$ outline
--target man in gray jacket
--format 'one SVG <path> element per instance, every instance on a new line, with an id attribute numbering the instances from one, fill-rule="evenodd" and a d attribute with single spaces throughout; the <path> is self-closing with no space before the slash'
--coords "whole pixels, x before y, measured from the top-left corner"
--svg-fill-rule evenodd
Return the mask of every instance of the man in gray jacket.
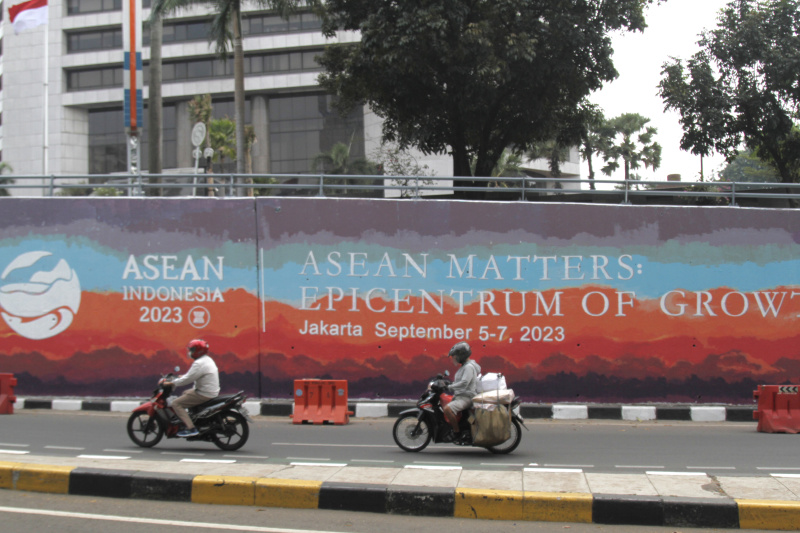
<path id="1" fill-rule="evenodd" d="M 472 400 L 477 394 L 477 382 L 482 368 L 474 361 L 470 359 L 471 353 L 470 346 L 465 342 L 459 342 L 450 349 L 448 356 L 460 367 L 455 375 L 452 386 L 454 398 L 444 409 L 445 418 L 453 430 L 453 440 L 457 441 L 462 438 L 457 417 L 459 412 L 469 409 L 473 405 Z"/>
<path id="2" fill-rule="evenodd" d="M 218 368 L 213 360 L 208 354 L 209 344 L 201 339 L 194 339 L 187 346 L 187 352 L 193 362 L 187 373 L 173 380 L 171 384 L 178 387 L 194 382 L 194 387 L 186 391 L 178 398 L 173 401 L 171 406 L 178 417 L 187 428 L 177 433 L 177 437 L 191 437 L 199 434 L 186 409 L 201 404 L 218 396 L 220 391 Z"/>

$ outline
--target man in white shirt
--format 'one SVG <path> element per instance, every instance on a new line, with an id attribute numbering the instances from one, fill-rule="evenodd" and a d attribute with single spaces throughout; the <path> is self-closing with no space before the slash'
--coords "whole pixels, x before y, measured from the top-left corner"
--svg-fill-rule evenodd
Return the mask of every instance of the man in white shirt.
<path id="1" fill-rule="evenodd" d="M 218 396 L 220 391 L 218 369 L 214 361 L 208 354 L 209 344 L 201 339 L 194 339 L 187 346 L 187 353 L 194 362 L 186 373 L 170 382 L 174 386 L 179 387 L 194 382 L 194 387 L 186 391 L 178 398 L 173 401 L 171 406 L 178 417 L 187 428 L 177 433 L 178 437 L 191 437 L 199 434 L 186 409 L 201 404 Z"/>

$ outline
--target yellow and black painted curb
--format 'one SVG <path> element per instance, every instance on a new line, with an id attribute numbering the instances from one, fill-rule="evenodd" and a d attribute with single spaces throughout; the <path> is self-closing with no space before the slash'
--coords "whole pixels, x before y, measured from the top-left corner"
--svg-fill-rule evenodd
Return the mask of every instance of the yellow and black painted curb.
<path id="1" fill-rule="evenodd" d="M 0 462 L 0 489 L 92 496 L 216 504 L 355 511 L 423 516 L 456 517 L 492 520 L 539 521 L 682 527 L 800 530 L 800 502 L 698 498 L 684 498 L 494 490 L 475 488 L 441 488 L 232 476 L 172 474 L 152 472 Z"/>

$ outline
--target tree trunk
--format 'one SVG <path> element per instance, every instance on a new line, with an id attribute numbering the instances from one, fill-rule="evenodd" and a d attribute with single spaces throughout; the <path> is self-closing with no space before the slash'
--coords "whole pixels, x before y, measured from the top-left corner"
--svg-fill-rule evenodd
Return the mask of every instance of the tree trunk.
<path id="1" fill-rule="evenodd" d="M 236 174 L 245 174 L 245 156 L 246 148 L 245 125 L 245 98 L 244 75 L 244 64 L 243 41 L 241 27 L 241 8 L 237 7 L 232 21 L 233 25 L 234 49 L 234 77 L 235 89 L 234 93 L 235 107 L 236 147 L 237 152 L 236 163 Z"/>
<path id="2" fill-rule="evenodd" d="M 149 181 L 151 185 L 161 183 L 162 165 L 162 150 L 163 130 L 162 107 L 162 33 L 163 27 L 162 20 L 160 17 L 150 22 L 150 55 L 148 113 L 148 141 L 149 155 L 148 159 Z M 154 187 L 147 190 L 147 196 L 161 196 L 162 190 Z"/>
<path id="3" fill-rule="evenodd" d="M 589 173 L 588 178 L 591 182 L 589 185 L 591 190 L 595 190 L 594 177 L 595 176 L 593 166 L 592 158 L 591 153 L 587 153 L 587 157 L 586 157 L 588 165 Z"/>

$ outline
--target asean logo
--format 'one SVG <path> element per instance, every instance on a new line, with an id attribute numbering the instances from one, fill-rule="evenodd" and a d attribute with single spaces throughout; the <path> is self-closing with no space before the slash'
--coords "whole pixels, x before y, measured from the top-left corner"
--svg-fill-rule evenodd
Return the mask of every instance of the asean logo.
<path id="1" fill-rule="evenodd" d="M 52 337 L 66 330 L 71 324 L 80 306 L 81 288 L 77 274 L 64 259 L 60 259 L 51 270 L 47 270 L 55 259 L 45 260 L 53 254 L 43 251 L 35 251 L 21 254 L 8 265 L 0 276 L 0 306 L 3 319 L 18 334 L 29 339 L 40 340 Z"/>

